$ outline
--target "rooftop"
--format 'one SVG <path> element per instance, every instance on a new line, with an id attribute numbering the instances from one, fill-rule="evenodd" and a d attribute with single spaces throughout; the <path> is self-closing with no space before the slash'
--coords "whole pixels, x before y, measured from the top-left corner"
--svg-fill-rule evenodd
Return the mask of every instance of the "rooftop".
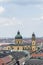
<path id="1" fill-rule="evenodd" d="M 43 65 L 43 60 L 37 59 L 28 59 L 25 61 L 25 65 Z"/>

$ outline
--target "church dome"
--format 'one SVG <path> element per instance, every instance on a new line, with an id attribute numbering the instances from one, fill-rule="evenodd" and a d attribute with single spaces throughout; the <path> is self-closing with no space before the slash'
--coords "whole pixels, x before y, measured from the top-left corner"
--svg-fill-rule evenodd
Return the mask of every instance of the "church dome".
<path id="1" fill-rule="evenodd" d="M 21 36 L 19 31 L 18 30 L 16 37 L 15 35 L 15 39 L 22 39 L 22 36 Z"/>

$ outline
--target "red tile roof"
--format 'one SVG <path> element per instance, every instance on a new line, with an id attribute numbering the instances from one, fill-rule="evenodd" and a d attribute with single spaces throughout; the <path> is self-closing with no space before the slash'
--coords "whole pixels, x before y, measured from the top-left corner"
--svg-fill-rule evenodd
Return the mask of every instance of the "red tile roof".
<path id="1" fill-rule="evenodd" d="M 7 65 L 7 63 L 10 63 L 12 59 L 10 56 L 7 56 L 3 58 L 0 58 L 0 65 L 2 65 L 3 62 L 5 64 L 3 65 Z"/>
<path id="2" fill-rule="evenodd" d="M 32 57 L 43 57 L 43 53 L 37 54 L 35 54 L 35 53 L 30 56 Z"/>
<path id="3" fill-rule="evenodd" d="M 1 59 L 5 62 L 3 63 L 7 63 L 11 61 L 11 58 L 8 56 L 5 57 Z"/>
<path id="4" fill-rule="evenodd" d="M 2 65 L 4 62 L 4 65 L 5 65 L 7 64 L 3 61 L 4 60 L 0 58 L 0 65 Z"/>

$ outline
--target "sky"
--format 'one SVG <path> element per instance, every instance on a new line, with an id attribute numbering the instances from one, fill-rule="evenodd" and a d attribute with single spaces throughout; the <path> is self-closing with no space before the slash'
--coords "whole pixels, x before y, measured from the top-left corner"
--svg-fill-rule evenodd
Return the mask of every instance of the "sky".
<path id="1" fill-rule="evenodd" d="M 19 30 L 22 36 L 25 37 L 31 37 L 33 32 L 35 33 L 36 37 L 43 37 L 43 0 L 0 0 L 0 38 L 6 38 L 4 37 L 8 38 L 11 37 L 12 38 L 16 36 L 14 35 L 16 35 L 18 30 Z"/>

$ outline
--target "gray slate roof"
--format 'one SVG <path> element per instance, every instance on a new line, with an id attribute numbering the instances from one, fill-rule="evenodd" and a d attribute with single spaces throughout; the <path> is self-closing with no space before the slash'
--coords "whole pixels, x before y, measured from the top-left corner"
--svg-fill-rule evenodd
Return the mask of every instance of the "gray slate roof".
<path id="1" fill-rule="evenodd" d="M 25 65 L 43 65 L 43 60 L 37 59 L 29 59 L 25 61 Z"/>

